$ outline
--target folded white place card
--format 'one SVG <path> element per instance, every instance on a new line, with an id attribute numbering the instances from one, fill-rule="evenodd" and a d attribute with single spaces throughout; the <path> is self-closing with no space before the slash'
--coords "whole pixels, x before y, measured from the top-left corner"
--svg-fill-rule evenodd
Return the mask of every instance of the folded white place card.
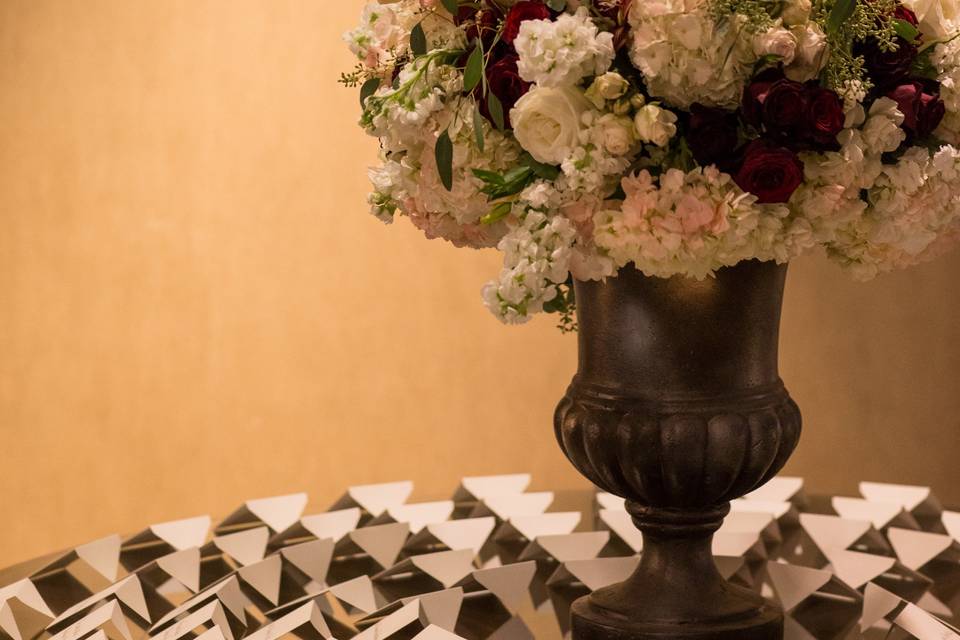
<path id="1" fill-rule="evenodd" d="M 215 533 L 219 535 L 257 526 L 264 525 L 268 526 L 273 533 L 280 533 L 298 521 L 309 501 L 306 492 L 286 495 L 249 500 L 235 510 L 217 525 Z"/>
<path id="2" fill-rule="evenodd" d="M 341 510 L 353 507 L 358 507 L 371 517 L 375 517 L 392 507 L 397 507 L 406 503 L 413 491 L 414 486 L 412 481 L 397 482 L 352 486 L 330 507 L 329 511 Z"/>

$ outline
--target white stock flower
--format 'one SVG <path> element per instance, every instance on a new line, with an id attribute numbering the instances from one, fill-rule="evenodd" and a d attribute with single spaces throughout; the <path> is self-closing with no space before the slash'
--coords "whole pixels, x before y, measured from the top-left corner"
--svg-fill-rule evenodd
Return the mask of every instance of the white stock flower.
<path id="1" fill-rule="evenodd" d="M 897 103 L 889 98 L 883 97 L 876 100 L 871 107 L 862 129 L 864 141 L 868 150 L 877 153 L 891 152 L 896 150 L 907 136 L 900 126 L 904 120 L 904 116 L 898 109 Z"/>
<path id="2" fill-rule="evenodd" d="M 677 120 L 676 114 L 653 104 L 647 104 L 639 110 L 635 116 L 634 122 L 639 137 L 642 141 L 654 144 L 658 146 L 666 146 L 671 138 L 676 134 L 677 130 L 676 124 Z"/>
<path id="3" fill-rule="evenodd" d="M 533 156 L 537 161 L 550 164 L 559 164 L 571 155 L 580 142 L 581 119 L 583 114 L 590 109 L 590 105 L 580 90 L 572 88 L 535 87 L 517 101 L 510 114 L 514 135 L 521 146 Z"/>
<path id="4" fill-rule="evenodd" d="M 527 20 L 522 23 L 514 43 L 518 56 L 518 72 L 523 79 L 543 87 L 560 87 L 574 85 L 586 76 L 601 74 L 608 69 L 614 57 L 613 34 L 608 32 L 600 32 L 590 17 L 586 8 L 579 8 L 575 14 L 562 14 L 555 20 Z"/>
<path id="5" fill-rule="evenodd" d="M 922 34 L 938 39 L 945 39 L 953 35 L 960 24 L 960 2 L 956 0 L 903 0 L 903 5 L 914 12 L 919 22 L 919 27 Z"/>

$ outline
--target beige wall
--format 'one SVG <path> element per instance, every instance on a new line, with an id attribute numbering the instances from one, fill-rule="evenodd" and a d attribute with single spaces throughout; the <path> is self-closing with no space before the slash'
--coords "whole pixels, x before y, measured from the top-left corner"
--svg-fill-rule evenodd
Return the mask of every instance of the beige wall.
<path id="1" fill-rule="evenodd" d="M 335 85 L 337 74 L 351 65 L 338 36 L 354 22 L 361 0 L 3 0 L 0 4 L 0 437 L 0 565 L 144 523 L 228 509 L 242 499 L 306 489 L 322 504 L 349 483 L 413 478 L 422 497 L 447 493 L 460 475 L 531 469 L 542 487 L 580 486 L 553 441 L 549 415 L 574 368 L 574 340 L 555 331 L 549 318 L 521 328 L 503 328 L 480 306 L 478 286 L 497 270 L 498 256 L 425 241 L 405 222 L 387 228 L 365 213 L 365 168 L 376 147 L 355 128 L 356 94 Z M 808 419 L 805 438 L 788 471 L 806 475 L 815 489 L 848 492 L 860 478 L 936 484 L 943 495 L 960 504 L 959 302 L 960 254 L 938 263 L 857 286 L 819 259 L 802 260 L 793 270 L 785 316 L 783 370 Z"/>

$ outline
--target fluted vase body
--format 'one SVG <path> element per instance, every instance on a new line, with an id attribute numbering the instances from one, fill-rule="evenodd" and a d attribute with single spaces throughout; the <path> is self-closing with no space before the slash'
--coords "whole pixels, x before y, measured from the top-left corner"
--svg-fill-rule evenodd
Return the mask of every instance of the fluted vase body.
<path id="1" fill-rule="evenodd" d="M 710 541 L 729 510 L 729 502 L 762 485 L 781 469 L 797 444 L 801 426 L 800 411 L 787 392 L 778 374 L 778 333 L 787 266 L 750 260 L 718 271 L 716 277 L 700 281 L 683 277 L 654 278 L 628 267 L 606 281 L 576 282 L 579 331 L 579 370 L 556 411 L 555 428 L 559 443 L 574 466 L 601 489 L 626 498 L 627 508 L 645 539 L 638 571 L 625 582 L 595 592 L 572 607 L 575 640 L 669 638 L 774 640 L 782 637 L 782 613 L 757 595 L 723 581 L 713 562 Z"/>

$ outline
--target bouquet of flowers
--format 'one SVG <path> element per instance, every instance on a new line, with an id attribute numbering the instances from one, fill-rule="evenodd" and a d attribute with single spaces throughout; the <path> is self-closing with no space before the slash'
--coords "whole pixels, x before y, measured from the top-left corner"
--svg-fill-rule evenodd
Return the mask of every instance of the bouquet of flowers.
<path id="1" fill-rule="evenodd" d="M 404 214 L 430 238 L 443 238 L 459 246 L 499 248 L 505 259 L 500 276 L 482 289 L 485 304 L 504 322 L 520 323 L 539 311 L 559 312 L 568 326 L 573 303 L 572 279 L 604 279 L 629 263 L 648 275 L 708 277 L 718 268 L 751 258 L 784 262 L 818 246 L 860 280 L 936 256 L 960 235 L 960 4 L 957 0 L 380 0 L 366 4 L 360 26 L 344 36 L 359 62 L 340 82 L 360 88 L 361 126 L 380 141 L 382 164 L 370 170 L 372 213 L 385 222 Z"/>

